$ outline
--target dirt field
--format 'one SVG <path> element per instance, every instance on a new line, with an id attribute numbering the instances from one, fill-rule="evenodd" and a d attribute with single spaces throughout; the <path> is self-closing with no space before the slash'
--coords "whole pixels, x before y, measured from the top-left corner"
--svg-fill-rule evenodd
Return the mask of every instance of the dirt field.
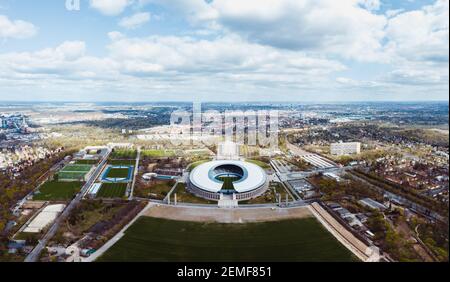
<path id="1" fill-rule="evenodd" d="M 187 207 L 165 206 L 155 206 L 157 207 L 150 208 L 146 214 L 146 216 L 159 218 L 163 218 L 182 221 L 207 222 L 230 223 L 241 223 L 256 222 L 275 221 L 285 219 L 305 218 L 313 216 L 307 207 L 301 207 L 289 209 L 278 209 L 272 210 L 271 208 L 233 209 L 206 208 L 200 207 Z"/>

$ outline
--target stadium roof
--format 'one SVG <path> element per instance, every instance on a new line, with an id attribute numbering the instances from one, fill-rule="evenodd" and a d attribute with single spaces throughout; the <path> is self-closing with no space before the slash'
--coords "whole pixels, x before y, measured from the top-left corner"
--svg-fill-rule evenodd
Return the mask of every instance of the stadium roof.
<path id="1" fill-rule="evenodd" d="M 243 161 L 231 160 L 222 160 L 218 161 L 211 161 L 198 166 L 190 173 L 190 180 L 193 185 L 203 190 L 215 193 L 220 192 L 224 183 L 215 179 L 215 169 L 221 166 L 237 166 L 244 172 L 241 179 L 233 183 L 234 189 L 239 193 L 251 191 L 260 187 L 266 182 L 267 177 L 265 171 L 257 165 Z"/>

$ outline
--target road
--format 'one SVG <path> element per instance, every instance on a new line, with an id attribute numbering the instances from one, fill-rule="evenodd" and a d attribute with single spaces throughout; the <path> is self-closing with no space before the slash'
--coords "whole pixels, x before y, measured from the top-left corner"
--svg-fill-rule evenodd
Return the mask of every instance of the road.
<path id="1" fill-rule="evenodd" d="M 132 200 L 133 198 L 134 189 L 137 175 L 138 175 L 139 165 L 140 156 L 141 152 L 141 148 L 139 146 L 137 149 L 137 153 L 135 165 L 134 170 L 133 178 L 129 195 L 129 200 Z"/>
<path id="2" fill-rule="evenodd" d="M 111 151 L 108 152 L 97 167 L 95 171 L 84 185 L 81 190 L 71 202 L 67 206 L 64 210 L 54 222 L 47 232 L 39 241 L 39 242 L 28 256 L 23 260 L 26 262 L 36 262 L 39 258 L 42 251 L 51 239 L 56 233 L 61 223 L 65 220 L 76 205 L 81 201 L 84 194 L 94 182 L 100 174 L 103 168 L 106 163 L 108 158 Z"/>

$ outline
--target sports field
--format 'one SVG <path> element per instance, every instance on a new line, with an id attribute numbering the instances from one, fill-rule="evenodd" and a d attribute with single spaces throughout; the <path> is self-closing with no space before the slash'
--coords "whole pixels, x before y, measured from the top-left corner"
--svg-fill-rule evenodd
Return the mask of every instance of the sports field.
<path id="1" fill-rule="evenodd" d="M 150 157 L 157 158 L 168 157 L 172 157 L 176 155 L 176 152 L 172 150 L 145 150 L 141 152 L 142 157 Z"/>
<path id="2" fill-rule="evenodd" d="M 130 168 L 110 168 L 106 176 L 108 178 L 128 178 L 129 174 L 129 172 Z"/>
<path id="3" fill-rule="evenodd" d="M 79 164 L 76 164 L 72 165 L 68 165 L 61 170 L 58 174 L 58 179 L 61 180 L 83 180 L 85 175 L 91 170 L 92 166 L 92 165 Z"/>
<path id="4" fill-rule="evenodd" d="M 124 196 L 126 191 L 127 185 L 126 183 L 103 183 L 100 189 L 96 195 L 96 197 L 101 198 L 120 198 Z"/>
<path id="5" fill-rule="evenodd" d="M 328 232 L 322 226 L 316 219 L 310 218 L 286 220 L 260 223 L 228 224 L 179 221 L 148 217 L 141 217 L 127 230 L 124 236 L 101 257 L 98 261 L 114 261 L 135 262 L 139 261 L 176 262 L 221 262 L 225 261 L 240 262 L 285 261 L 339 262 L 356 261 L 357 259 Z"/>
<path id="6" fill-rule="evenodd" d="M 115 160 L 110 160 L 109 159 L 108 164 L 113 165 L 119 166 L 123 165 L 124 166 L 135 165 L 136 161 L 134 160 L 127 160 L 117 159 L 113 159 Z"/>
<path id="7" fill-rule="evenodd" d="M 75 164 L 71 165 L 68 165 L 61 170 L 61 172 L 89 172 L 92 167 L 92 165 L 80 164 Z"/>
<path id="8" fill-rule="evenodd" d="M 98 163 L 100 161 L 96 160 L 92 160 L 89 159 L 85 160 L 77 160 L 76 159 L 75 164 L 80 165 L 93 165 Z"/>
<path id="9" fill-rule="evenodd" d="M 135 150 L 120 149 L 116 149 L 111 153 L 110 157 L 113 159 L 135 159 L 137 156 L 137 151 Z"/>
<path id="10" fill-rule="evenodd" d="M 43 201 L 51 200 L 55 201 L 62 200 L 67 200 L 72 199 L 75 194 L 80 190 L 82 186 L 82 182 L 66 182 L 50 181 L 52 182 L 47 182 L 39 188 L 40 193 L 33 196 L 33 200 L 45 200 Z"/>

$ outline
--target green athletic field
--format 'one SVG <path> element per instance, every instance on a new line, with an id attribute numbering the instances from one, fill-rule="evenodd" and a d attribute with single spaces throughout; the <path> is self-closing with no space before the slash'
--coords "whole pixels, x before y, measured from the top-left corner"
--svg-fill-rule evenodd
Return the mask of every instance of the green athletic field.
<path id="1" fill-rule="evenodd" d="M 94 165 L 98 163 L 100 161 L 96 160 L 92 160 L 89 159 L 85 160 L 77 160 L 76 159 L 75 164 L 80 165 Z"/>
<path id="2" fill-rule="evenodd" d="M 87 173 L 91 170 L 92 166 L 93 165 L 79 164 L 75 164 L 71 165 L 68 165 L 58 172 L 58 180 L 63 180 L 72 181 L 76 180 L 83 181 L 86 174 Z"/>
<path id="3" fill-rule="evenodd" d="M 173 157 L 176 155 L 175 151 L 171 150 L 144 150 L 141 152 L 141 156 L 144 157 L 158 158 L 167 157 Z"/>
<path id="4" fill-rule="evenodd" d="M 80 190 L 82 186 L 82 182 L 66 182 L 50 181 L 52 182 L 47 182 L 41 186 L 39 194 L 33 196 L 33 200 L 45 200 L 43 201 L 51 200 L 55 201 L 62 200 L 68 200 L 73 198 L 76 193 Z"/>
<path id="5" fill-rule="evenodd" d="M 72 165 L 68 165 L 61 170 L 61 172 L 88 172 L 91 170 L 92 166 L 93 165 L 78 164 L 74 164 Z"/>
<path id="6" fill-rule="evenodd" d="M 226 190 L 234 190 L 234 187 L 233 182 L 237 181 L 241 178 L 237 177 L 219 177 L 220 180 L 223 181 L 223 185 L 221 189 Z"/>
<path id="7" fill-rule="evenodd" d="M 110 168 L 108 172 L 106 176 L 106 177 L 111 178 L 128 178 L 129 172 L 129 168 Z"/>
<path id="8" fill-rule="evenodd" d="M 70 181 L 77 181 L 75 180 L 83 181 L 86 174 L 86 172 L 60 172 L 57 174 L 58 180 L 63 181 L 63 180 Z"/>
<path id="9" fill-rule="evenodd" d="M 120 198 L 124 196 L 126 191 L 127 185 L 126 183 L 103 183 L 100 189 L 96 195 L 96 197 L 101 198 Z"/>
<path id="10" fill-rule="evenodd" d="M 123 165 L 121 166 L 126 166 L 133 165 L 134 166 L 136 162 L 135 160 L 125 160 L 118 159 L 114 160 L 110 160 L 109 159 L 108 164 L 113 165 L 120 166 Z"/>
<path id="11" fill-rule="evenodd" d="M 314 218 L 297 219 L 272 222 L 239 224 L 225 224 L 177 221 L 147 217 L 141 217 L 129 228 L 121 239 L 104 254 L 100 257 L 98 261 L 129 262 L 145 261 L 170 262 L 241 262 L 284 261 L 341 262 L 356 261 L 357 259 L 342 245 Z"/>

